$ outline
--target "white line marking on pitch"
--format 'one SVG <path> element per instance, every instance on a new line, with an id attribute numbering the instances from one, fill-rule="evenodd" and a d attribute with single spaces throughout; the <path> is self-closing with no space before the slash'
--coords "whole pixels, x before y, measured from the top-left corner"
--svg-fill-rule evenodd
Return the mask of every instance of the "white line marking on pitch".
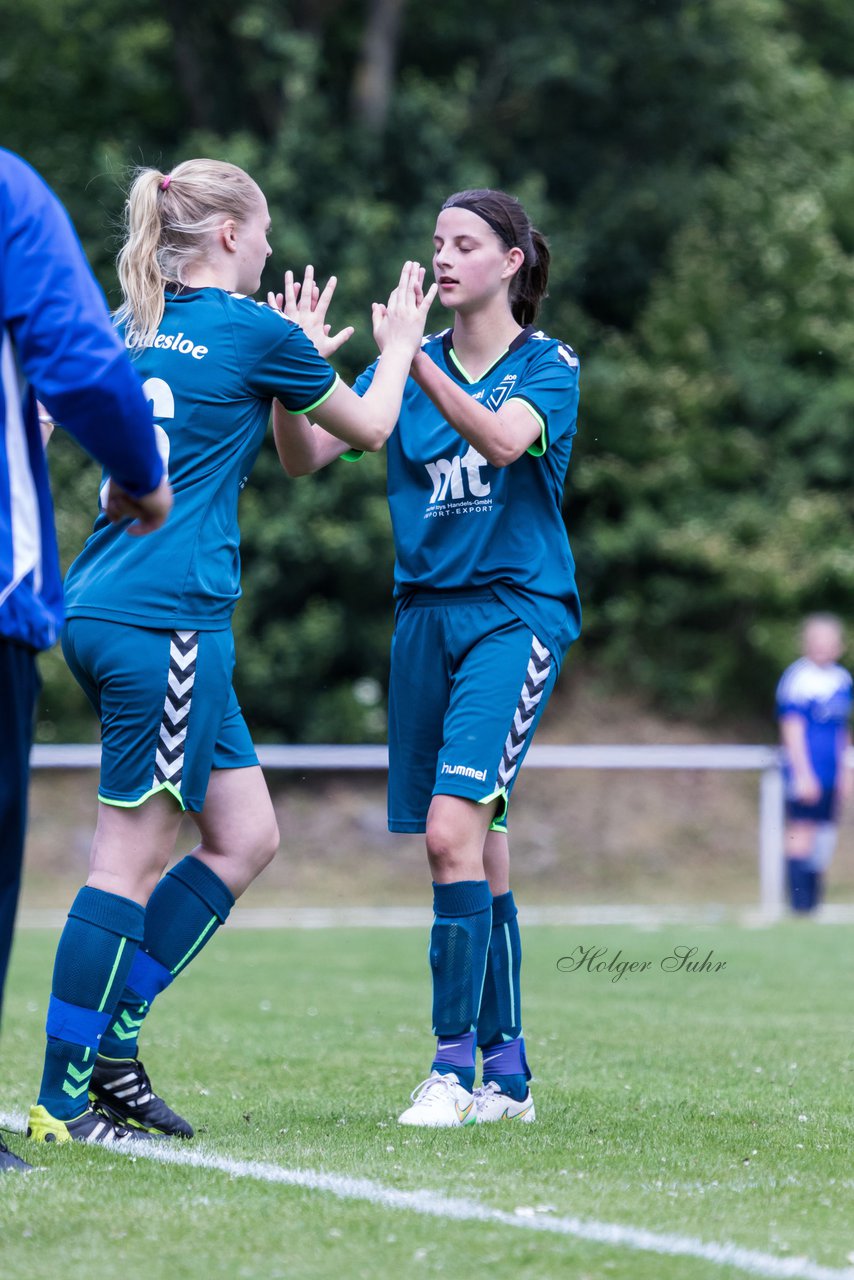
<path id="1" fill-rule="evenodd" d="M 330 1193 L 339 1199 L 368 1202 L 385 1209 L 407 1211 L 426 1216 L 458 1221 L 473 1221 L 568 1237 L 665 1256 L 694 1258 L 720 1266 L 729 1266 L 769 1280 L 854 1280 L 854 1270 L 827 1268 L 804 1257 L 780 1258 L 733 1244 L 706 1242 L 693 1237 L 659 1233 L 635 1227 L 573 1217 L 547 1217 L 532 1210 L 509 1212 L 489 1207 L 475 1200 L 449 1197 L 431 1190 L 408 1191 L 396 1189 L 373 1181 L 307 1169 L 292 1169 L 268 1163 L 243 1161 L 217 1155 L 202 1148 L 191 1150 L 159 1144 L 136 1145 L 131 1154 L 126 1147 L 112 1149 L 122 1154 L 224 1173 L 233 1178 L 243 1178 Z M 0 1125 L 20 1129 L 26 1122 L 22 1114 L 0 1114 Z"/>

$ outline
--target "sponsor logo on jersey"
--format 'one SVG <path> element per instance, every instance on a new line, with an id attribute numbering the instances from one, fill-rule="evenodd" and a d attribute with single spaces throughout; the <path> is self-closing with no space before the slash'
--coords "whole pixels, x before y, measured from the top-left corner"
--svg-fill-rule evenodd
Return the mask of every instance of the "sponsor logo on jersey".
<path id="1" fill-rule="evenodd" d="M 488 465 L 485 459 L 471 444 L 464 455 L 438 459 L 425 465 L 432 484 L 432 491 L 428 505 L 431 506 L 449 501 L 461 501 L 467 497 L 482 498 L 488 497 L 491 491 L 489 482 L 481 477 L 481 471 Z"/>
<path id="2" fill-rule="evenodd" d="M 425 516 L 430 517 L 449 514 L 487 513 L 492 510 L 491 484 L 481 473 L 488 465 L 487 460 L 470 444 L 465 454 L 441 458 L 425 464 L 432 487 Z M 512 373 L 505 376 L 491 392 L 485 402 L 486 407 L 496 413 L 516 386 L 517 375 Z M 482 388 L 473 395 L 474 400 L 482 400 L 487 392 Z"/>
<path id="3" fill-rule="evenodd" d="M 207 346 L 196 343 L 181 331 L 175 335 L 158 333 L 150 340 L 142 345 L 160 350 L 171 350 L 179 354 L 191 355 L 195 360 L 201 360 L 210 351 Z M 125 346 L 132 348 L 140 344 L 126 339 Z"/>
<path id="4" fill-rule="evenodd" d="M 441 769 L 441 774 L 453 775 L 460 776 L 480 781 L 486 781 L 486 770 L 476 770 L 471 767 L 457 764 L 451 765 L 443 761 Z"/>

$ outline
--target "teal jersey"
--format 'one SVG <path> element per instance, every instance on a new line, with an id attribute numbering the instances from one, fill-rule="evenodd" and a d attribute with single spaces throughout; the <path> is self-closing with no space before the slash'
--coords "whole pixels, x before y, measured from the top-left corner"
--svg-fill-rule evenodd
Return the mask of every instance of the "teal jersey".
<path id="1" fill-rule="evenodd" d="M 69 570 L 65 585 L 68 616 L 98 618 L 153 628 L 217 630 L 228 625 L 240 593 L 238 498 L 257 456 L 270 418 L 272 398 L 278 398 L 291 413 L 305 412 L 318 406 L 333 390 L 338 377 L 298 327 L 267 306 L 215 287 L 166 295 L 165 315 L 152 343 L 134 354 L 134 364 L 153 409 L 158 438 L 174 494 L 174 508 L 164 527 L 144 537 L 128 537 L 125 524 L 112 525 L 100 514 L 90 539 Z"/>
<path id="2" fill-rule="evenodd" d="M 451 330 L 426 338 L 421 349 L 471 396 L 493 412 L 514 397 L 524 403 L 540 427 L 540 436 L 527 452 L 506 468 L 493 467 L 444 420 L 439 410 L 411 378 L 407 385 L 399 420 L 387 446 L 388 496 L 396 550 L 395 595 L 400 603 L 412 592 L 490 588 L 547 645 L 558 661 L 580 631 L 580 610 L 573 559 L 562 515 L 562 494 L 577 423 L 579 359 L 571 348 L 528 325 L 499 360 L 479 380 L 470 378 L 454 354 Z M 362 395 L 373 378 L 374 364 L 358 378 L 355 389 Z"/>

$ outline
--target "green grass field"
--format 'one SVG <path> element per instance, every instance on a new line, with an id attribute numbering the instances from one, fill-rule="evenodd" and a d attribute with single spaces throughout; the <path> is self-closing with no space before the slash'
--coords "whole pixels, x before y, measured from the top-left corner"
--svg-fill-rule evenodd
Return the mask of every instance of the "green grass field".
<path id="1" fill-rule="evenodd" d="M 136 1280 L 293 1277 L 306 1280 L 483 1275 L 493 1280 L 722 1280 L 749 1275 L 854 1278 L 854 954 L 847 929 L 795 922 L 756 932 L 730 926 L 642 931 L 626 928 L 530 929 L 525 937 L 526 1030 L 540 1120 L 533 1126 L 494 1126 L 439 1132 L 398 1129 L 395 1118 L 430 1063 L 426 936 L 416 930 L 225 931 L 154 1009 L 142 1053 L 157 1088 L 199 1128 L 198 1139 L 168 1151 L 214 1164 L 221 1156 L 248 1163 L 230 1169 L 156 1162 L 84 1147 L 44 1148 L 12 1140 L 42 1171 L 0 1182 L 0 1254 L 3 1276 L 82 1278 L 101 1274 Z M 55 935 L 19 932 L 10 981 L 2 1049 L 0 1110 L 19 1117 L 35 1096 Z M 614 982 L 614 973 L 560 971 L 557 961 L 591 945 L 651 967 Z M 663 972 L 660 961 L 685 944 L 726 964 L 719 972 Z M 580 1238 L 594 1223 L 650 1232 L 645 1250 L 615 1233 L 602 1242 Z M 260 1179 L 296 1177 L 310 1184 L 312 1171 L 335 1176 L 319 1188 Z M 395 1204 L 397 1191 L 444 1195 L 431 1217 L 426 1196 Z M 683 1235 L 710 1245 L 706 1258 L 673 1241 Z M 728 1266 L 727 1245 L 757 1252 Z M 368 1190 L 344 1179 L 369 1179 Z"/>

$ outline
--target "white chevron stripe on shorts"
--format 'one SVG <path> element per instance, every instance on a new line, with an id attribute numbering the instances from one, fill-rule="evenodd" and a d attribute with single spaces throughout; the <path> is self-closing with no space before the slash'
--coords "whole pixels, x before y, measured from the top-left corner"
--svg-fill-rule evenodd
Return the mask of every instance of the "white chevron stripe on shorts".
<path id="1" fill-rule="evenodd" d="M 166 694 L 155 756 L 154 781 L 155 787 L 167 782 L 180 793 L 183 772 L 187 731 L 198 657 L 198 631 L 172 632 L 170 643 L 170 660 Z"/>
<path id="2" fill-rule="evenodd" d="M 509 785 L 518 767 L 518 760 L 530 731 L 551 670 L 552 660 L 550 652 L 533 634 L 531 652 L 527 666 L 525 679 L 519 698 L 510 731 L 505 742 L 498 774 L 499 785 L 505 787 Z"/>

